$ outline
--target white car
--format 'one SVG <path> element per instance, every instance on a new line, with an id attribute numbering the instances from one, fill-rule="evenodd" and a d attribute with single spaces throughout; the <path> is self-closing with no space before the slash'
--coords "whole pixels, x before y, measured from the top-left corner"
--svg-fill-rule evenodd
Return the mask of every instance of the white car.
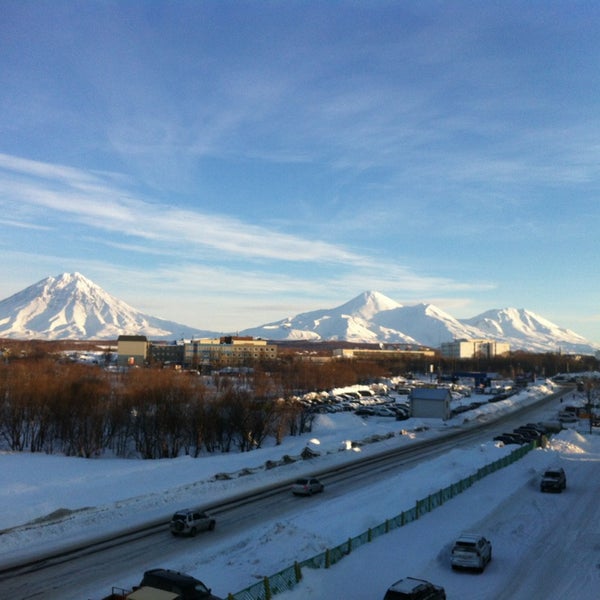
<path id="1" fill-rule="evenodd" d="M 491 542 L 481 535 L 469 533 L 462 533 L 455 542 L 451 554 L 451 564 L 453 569 L 457 569 L 461 568 L 468 569 L 474 569 L 482 573 L 492 558 L 492 547 Z"/>
<path id="2" fill-rule="evenodd" d="M 173 516 L 170 523 L 170 529 L 173 535 L 188 535 L 193 537 L 200 531 L 210 531 L 214 530 L 216 523 L 215 519 L 204 512 L 190 509 L 185 509 L 176 512 Z"/>
<path id="3" fill-rule="evenodd" d="M 292 486 L 291 490 L 294 495 L 311 495 L 314 493 L 323 492 L 324 486 L 318 479 L 313 477 L 314 478 L 301 478 L 296 480 Z"/>

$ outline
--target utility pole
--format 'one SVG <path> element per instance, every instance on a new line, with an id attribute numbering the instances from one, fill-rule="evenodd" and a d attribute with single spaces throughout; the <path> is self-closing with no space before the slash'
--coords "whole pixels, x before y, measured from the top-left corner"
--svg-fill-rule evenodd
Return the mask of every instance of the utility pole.
<path id="1" fill-rule="evenodd" d="M 589 433 L 591 436 L 592 432 L 593 419 L 592 410 L 592 405 L 591 396 L 592 382 L 591 378 L 588 378 L 587 385 L 587 405 L 586 407 L 588 415 L 589 423 Z"/>

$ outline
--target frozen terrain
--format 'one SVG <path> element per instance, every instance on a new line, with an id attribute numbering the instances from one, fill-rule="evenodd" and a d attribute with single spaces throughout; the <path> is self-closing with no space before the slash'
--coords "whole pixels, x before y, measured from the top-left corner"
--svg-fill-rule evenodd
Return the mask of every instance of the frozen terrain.
<path id="1" fill-rule="evenodd" d="M 295 589 L 277 596 L 283 600 L 381 599 L 391 582 L 408 575 L 426 578 L 445 587 L 449 598 L 474 599 L 595 598 L 600 582 L 600 435 L 588 435 L 584 425 L 575 424 L 552 439 L 549 448 L 535 450 L 513 465 L 494 473 L 425 517 L 361 547 L 328 570 L 303 570 L 303 580 Z M 362 419 L 350 414 L 321 415 L 310 437 L 286 438 L 283 444 L 248 453 L 154 461 L 107 459 L 88 460 L 55 456 L 0 453 L 0 563 L 6 564 L 34 552 L 102 534 L 149 519 L 168 515 L 182 506 L 197 505 L 199 496 L 207 505 L 228 495 L 352 459 L 348 441 L 364 439 L 374 433 L 394 433 L 393 438 L 361 447 L 362 454 L 440 434 L 464 423 L 464 414 L 445 423 L 435 422 L 398 421 L 382 418 Z M 325 494 L 299 500 L 299 510 L 281 519 L 263 521 L 253 530 L 245 530 L 216 544 L 187 544 L 179 560 L 148 565 L 175 568 L 202 578 L 220 597 L 236 592 L 294 563 L 337 545 L 414 505 L 415 500 L 462 478 L 515 448 L 490 442 L 470 448 L 457 448 L 448 454 L 335 499 Z M 492 540 L 495 558 L 482 575 L 454 572 L 449 567 L 449 548 L 456 535 L 466 529 L 477 529 Z M 114 585 L 127 587 L 138 583 L 142 573 L 121 571 L 118 580 L 81 581 L 71 599 L 99 598 Z M 568 489 L 561 495 L 539 494 L 539 476 L 546 466 L 561 464 L 568 473 Z M 478 418 L 487 418 L 553 390 L 550 384 L 538 386 L 504 401 L 481 407 Z M 299 454 L 308 445 L 322 454 L 319 458 L 269 470 L 263 468 L 266 461 Z M 555 416 L 559 402 L 540 417 Z M 231 480 L 215 479 L 216 473 L 230 473 Z M 428 425 L 430 430 L 410 433 L 418 425 Z M 251 474 L 239 476 L 240 470 L 250 468 Z"/>

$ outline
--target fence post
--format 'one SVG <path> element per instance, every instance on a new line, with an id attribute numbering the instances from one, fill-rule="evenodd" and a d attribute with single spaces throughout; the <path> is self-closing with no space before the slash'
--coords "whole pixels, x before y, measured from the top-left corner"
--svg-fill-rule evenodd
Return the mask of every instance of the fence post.
<path id="1" fill-rule="evenodd" d="M 271 600 L 272 596 L 271 594 L 270 583 L 269 579 L 266 575 L 264 578 L 265 596 L 265 600 Z"/>
<path id="2" fill-rule="evenodd" d="M 348 538 L 347 545 L 347 554 L 350 554 L 352 550 L 352 539 L 350 538 Z"/>
<path id="3" fill-rule="evenodd" d="M 297 561 L 294 564 L 294 568 L 296 583 L 300 582 L 302 578 L 302 573 L 300 565 Z"/>
<path id="4" fill-rule="evenodd" d="M 330 552 L 329 548 L 327 548 L 325 554 L 325 567 L 326 569 L 330 568 Z"/>

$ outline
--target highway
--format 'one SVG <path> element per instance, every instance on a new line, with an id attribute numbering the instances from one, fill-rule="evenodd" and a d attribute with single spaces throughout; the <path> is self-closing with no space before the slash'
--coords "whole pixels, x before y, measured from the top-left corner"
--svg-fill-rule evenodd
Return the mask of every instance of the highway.
<path id="1" fill-rule="evenodd" d="M 215 553 L 223 552 L 249 531 L 262 524 L 266 527 L 270 523 L 301 511 L 305 505 L 289 493 L 289 480 L 252 494 L 226 499 L 213 506 L 202 506 L 218 519 L 215 532 L 205 533 L 193 539 L 174 538 L 168 532 L 168 524 L 164 521 L 145 524 L 134 531 L 124 532 L 101 541 L 89 541 L 84 545 L 37 557 L 24 564 L 4 565 L 0 570 L 0 598 L 33 599 L 87 600 L 71 596 L 71 590 L 81 587 L 81 580 L 92 584 L 99 594 L 91 600 L 96 600 L 109 593 L 113 585 L 131 586 L 129 578 L 132 571 L 142 574 L 144 570 L 189 552 L 192 544 L 195 557 L 205 555 L 208 562 Z M 350 493 L 361 487 L 367 487 L 387 476 L 415 466 L 453 448 L 473 446 L 526 422 L 539 420 L 544 406 L 555 401 L 560 394 L 555 394 L 491 422 L 480 424 L 473 422 L 436 439 L 415 443 L 365 458 L 356 459 L 334 469 L 314 472 L 326 485 L 327 500 Z M 314 496 L 310 503 L 320 502 L 320 497 Z"/>

